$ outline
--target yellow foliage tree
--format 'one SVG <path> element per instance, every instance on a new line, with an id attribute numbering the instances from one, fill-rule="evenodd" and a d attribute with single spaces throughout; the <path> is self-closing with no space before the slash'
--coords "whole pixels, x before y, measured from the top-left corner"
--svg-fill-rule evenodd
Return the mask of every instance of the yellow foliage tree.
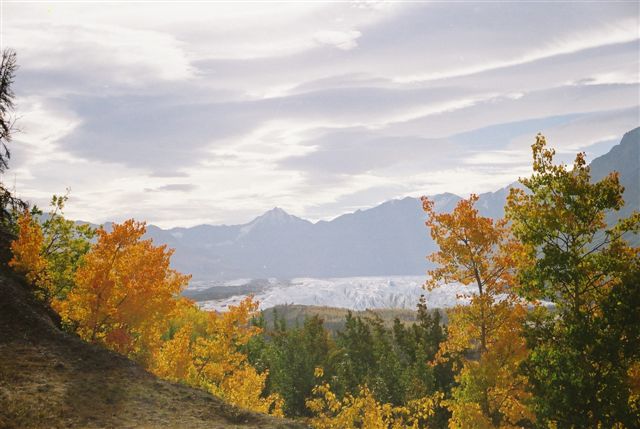
<path id="1" fill-rule="evenodd" d="M 395 406 L 391 404 L 378 402 L 371 391 L 367 386 L 362 386 L 357 395 L 347 395 L 342 399 L 338 399 L 328 383 L 323 383 L 313 388 L 313 397 L 306 401 L 307 407 L 313 412 L 314 416 L 309 423 L 316 429 L 415 429 L 428 427 L 428 423 L 442 397 L 440 393 L 427 397 L 410 401 L 404 406 Z M 316 368 L 316 378 L 322 377 L 323 373 L 321 368 Z"/>
<path id="2" fill-rule="evenodd" d="M 141 239 L 146 230 L 144 223 L 128 220 L 121 224 L 114 224 L 110 233 L 102 229 L 98 231 L 98 240 L 86 256 L 84 263 L 78 270 L 75 277 L 75 286 L 68 294 L 66 300 L 56 302 L 55 307 L 66 322 L 72 324 L 82 338 L 88 341 L 102 343 L 107 347 L 142 363 L 147 363 L 161 345 L 161 337 L 167 327 L 167 319 L 176 305 L 176 296 L 188 283 L 190 276 L 183 275 L 170 268 L 170 258 L 173 252 L 164 246 L 154 246 L 151 239 Z"/>
<path id="3" fill-rule="evenodd" d="M 261 396 L 266 384 L 267 372 L 259 373 L 249 364 L 246 355 L 240 350 L 252 337 L 260 332 L 259 328 L 250 325 L 249 321 L 259 307 L 249 296 L 237 306 L 231 306 L 227 312 L 221 313 L 199 311 L 194 307 L 184 307 L 181 317 L 185 322 L 163 346 L 157 355 L 153 370 L 158 376 L 175 381 L 181 381 L 193 386 L 201 387 L 237 406 L 260 412 L 282 415 L 282 399 L 277 395 Z"/>
<path id="4" fill-rule="evenodd" d="M 441 345 L 437 358 L 443 360 L 453 358 L 462 361 L 462 367 L 456 378 L 458 385 L 453 389 L 452 399 L 445 402 L 452 413 L 450 428 L 514 428 L 524 421 L 534 419 L 527 406 L 530 395 L 527 390 L 527 379 L 518 372 L 518 367 L 528 354 L 521 332 L 527 308 L 512 292 L 511 288 L 515 286 L 514 261 L 522 252 L 521 246 L 512 239 L 505 220 L 494 221 L 490 218 L 480 216 L 474 205 L 479 198 L 473 194 L 469 199 L 461 200 L 452 212 L 439 214 L 434 211 L 434 203 L 426 197 L 422 199 L 432 237 L 440 249 L 428 258 L 438 265 L 428 272 L 430 278 L 424 286 L 429 290 L 452 283 L 474 284 L 478 293 L 465 295 L 470 305 L 459 305 L 449 311 L 449 335 Z"/>

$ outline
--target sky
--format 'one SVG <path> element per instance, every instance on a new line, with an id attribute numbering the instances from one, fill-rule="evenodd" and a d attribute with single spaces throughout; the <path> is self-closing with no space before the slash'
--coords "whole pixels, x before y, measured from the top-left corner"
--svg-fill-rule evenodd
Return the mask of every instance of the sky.
<path id="1" fill-rule="evenodd" d="M 17 50 L 19 68 L 14 86 L 19 131 L 12 142 L 10 168 L 1 179 L 22 197 L 44 208 L 52 195 L 71 190 L 66 216 L 97 223 L 134 218 L 164 227 L 244 223 L 275 206 L 309 220 L 328 219 L 395 198 L 451 192 L 461 195 L 494 191 L 530 173 L 530 147 L 537 132 L 543 132 L 562 160 L 568 161 L 579 151 L 585 151 L 589 159 L 607 152 L 625 132 L 640 125 L 640 3 L 634 2 L 205 2 L 2 2 L 1 45 Z"/>

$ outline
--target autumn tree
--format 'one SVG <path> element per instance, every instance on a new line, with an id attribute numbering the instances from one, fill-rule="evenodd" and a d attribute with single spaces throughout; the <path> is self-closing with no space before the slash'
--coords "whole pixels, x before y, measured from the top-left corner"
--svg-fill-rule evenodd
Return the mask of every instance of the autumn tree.
<path id="1" fill-rule="evenodd" d="M 176 305 L 176 296 L 187 284 L 190 278 L 170 268 L 170 258 L 173 252 L 164 246 L 154 246 L 151 239 L 142 239 L 146 229 L 144 223 L 128 220 L 121 224 L 113 224 L 111 233 L 103 229 L 98 230 L 97 241 L 85 257 L 75 276 L 75 287 L 67 294 L 66 299 L 54 306 L 66 322 L 75 327 L 79 335 L 85 340 L 98 343 L 140 362 L 147 363 L 160 346 L 162 335 L 167 327 L 167 318 Z"/>
<path id="2" fill-rule="evenodd" d="M 39 299 L 46 300 L 51 294 L 54 288 L 48 270 L 48 264 L 42 253 L 44 246 L 44 235 L 41 227 L 28 210 L 18 217 L 18 236 L 11 244 L 12 258 L 9 262 L 9 266 L 19 273 L 24 275 L 27 281 L 35 287 L 36 295 Z"/>
<path id="3" fill-rule="evenodd" d="M 378 401 L 372 391 L 365 385 L 361 386 L 356 393 L 346 395 L 340 399 L 332 390 L 331 385 L 327 382 L 323 382 L 314 387 L 312 397 L 305 402 L 314 415 L 310 422 L 315 429 L 358 429 L 362 428 L 371 429 L 417 429 L 430 427 L 430 422 L 435 414 L 435 410 L 443 395 L 438 393 L 411 401 L 404 405 L 398 406 Z M 323 377 L 323 368 L 316 368 L 316 375 L 319 380 Z"/>
<path id="4" fill-rule="evenodd" d="M 257 308 L 257 303 L 248 297 L 235 306 L 230 306 L 229 310 L 223 313 L 205 312 L 183 303 L 183 308 L 178 318 L 182 324 L 168 341 L 164 343 L 155 357 L 152 369 L 158 376 L 174 381 L 180 381 L 196 387 L 201 387 L 235 405 L 260 412 L 282 415 L 282 400 L 278 394 L 263 395 L 268 371 L 260 373 L 251 365 L 242 349 L 250 339 L 259 333 L 260 329 L 249 323 Z"/>
<path id="5" fill-rule="evenodd" d="M 69 291 L 73 288 L 75 280 L 75 273 L 82 263 L 83 257 L 90 250 L 92 240 L 96 234 L 96 230 L 88 224 L 77 223 L 64 217 L 64 209 L 69 197 L 69 191 L 64 195 L 59 196 L 54 195 L 50 203 L 51 209 L 42 222 L 42 229 L 44 236 L 42 255 L 47 260 L 51 281 L 54 286 L 51 292 L 51 297 L 59 300 L 64 298 Z"/>
<path id="6" fill-rule="evenodd" d="M 38 222 L 38 218 L 43 218 L 41 211 L 34 207 L 31 212 L 25 211 L 18 219 L 18 237 L 12 242 L 11 247 L 13 255 L 9 265 L 19 272 L 24 274 L 29 282 L 35 286 L 37 296 L 47 302 L 58 301 L 64 298 L 69 291 L 73 288 L 75 280 L 75 274 L 90 246 L 90 241 L 95 235 L 95 230 L 86 224 L 77 224 L 72 221 L 65 219 L 63 213 L 65 204 L 68 200 L 68 193 L 62 196 L 53 196 L 51 202 L 51 210 L 46 214 L 42 223 Z"/>
<path id="7" fill-rule="evenodd" d="M 633 384 L 627 376 L 640 357 L 637 347 L 622 347 L 629 342 L 628 334 L 637 345 L 640 340 L 626 325 L 629 321 L 618 310 L 624 308 L 638 315 L 638 308 L 628 308 L 629 302 L 612 297 L 632 296 L 627 288 L 638 289 L 638 283 L 623 282 L 625 275 L 637 269 L 640 249 L 629 245 L 625 239 L 640 230 L 640 216 L 638 212 L 612 225 L 606 224 L 607 214 L 619 210 L 623 205 L 623 190 L 617 173 L 613 172 L 598 182 L 593 183 L 584 153 L 579 153 L 571 166 L 554 163 L 555 151 L 547 147 L 545 137 L 539 134 L 533 146 L 533 176 L 519 180 L 526 189 L 512 189 L 507 202 L 506 214 L 513 224 L 513 233 L 523 244 L 523 251 L 518 259 L 520 292 L 523 296 L 551 301 L 556 311 L 538 315 L 529 323 L 528 336 L 532 353 L 527 365 L 536 396 L 536 408 L 541 420 L 552 422 L 560 428 L 613 427 L 618 423 L 634 428 L 640 417 L 629 405 Z"/>
<path id="8" fill-rule="evenodd" d="M 462 360 L 462 367 L 456 377 L 458 384 L 453 390 L 448 406 L 452 413 L 449 428 L 504 428 L 517 427 L 533 417 L 526 406 L 530 396 L 527 391 L 527 380 L 518 371 L 519 365 L 527 356 L 524 338 L 520 334 L 526 311 L 524 304 L 512 292 L 515 280 L 513 274 L 513 258 L 520 251 L 517 243 L 512 240 L 506 220 L 495 221 L 489 218 L 480 216 L 474 205 L 479 197 L 472 195 L 469 199 L 461 200 L 451 213 L 435 213 L 433 201 L 423 196 L 423 207 L 428 217 L 426 224 L 440 249 L 428 257 L 437 267 L 429 271 L 429 279 L 425 285 L 428 290 L 454 283 L 473 284 L 477 293 L 464 295 L 470 301 L 468 306 L 459 305 L 449 311 L 449 323 L 448 338 L 441 344 L 438 360 L 456 358 Z"/>

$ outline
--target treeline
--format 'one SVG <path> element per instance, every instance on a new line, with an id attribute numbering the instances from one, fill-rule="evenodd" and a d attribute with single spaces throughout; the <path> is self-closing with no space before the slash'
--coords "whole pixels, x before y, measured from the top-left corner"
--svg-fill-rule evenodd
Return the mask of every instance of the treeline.
<path id="1" fill-rule="evenodd" d="M 262 334 L 251 339 L 246 347 L 250 362 L 261 371 L 268 371 L 267 392 L 276 393 L 283 398 L 285 415 L 312 418 L 314 414 L 307 401 L 314 396 L 314 388 L 323 383 L 330 383 L 332 392 L 340 398 L 350 395 L 358 395 L 362 386 L 369 386 L 376 401 L 402 407 L 411 401 L 423 398 L 438 392 L 449 392 L 454 381 L 452 367 L 449 362 L 430 365 L 446 336 L 446 329 L 441 323 L 440 314 L 428 312 L 425 301 L 422 297 L 417 307 L 416 323 L 404 325 L 397 317 L 391 327 L 386 327 L 383 321 L 375 315 L 368 317 L 354 317 L 350 312 L 346 315 L 344 328 L 333 334 L 324 327 L 321 316 L 308 317 L 301 326 L 287 326 L 284 318 L 275 313 L 272 325 L 268 327 L 263 317 L 254 318 L 253 324 L 261 328 Z M 439 407 L 431 422 L 440 422 L 436 427 L 445 427 L 449 414 L 445 408 Z M 320 367 L 323 374 L 317 374 Z"/>

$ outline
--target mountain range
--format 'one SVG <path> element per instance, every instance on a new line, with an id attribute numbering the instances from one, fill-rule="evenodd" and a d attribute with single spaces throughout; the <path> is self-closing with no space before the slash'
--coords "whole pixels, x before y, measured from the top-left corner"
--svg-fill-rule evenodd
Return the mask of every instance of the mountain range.
<path id="1" fill-rule="evenodd" d="M 330 221 L 311 222 L 292 215 L 277 207 L 268 211 L 247 224 L 239 225 L 201 225 L 189 228 L 162 229 L 152 225 L 148 227 L 147 236 L 174 249 L 173 266 L 181 272 L 190 273 L 198 280 L 218 281 L 242 278 L 348 277 L 361 276 L 422 275 L 429 266 L 424 257 L 436 249 L 424 224 L 426 219 L 419 199 L 408 197 L 401 199 L 388 201 L 370 209 L 342 215 Z M 621 211 L 610 215 L 611 220 L 626 216 L 634 210 L 640 210 L 640 127 L 625 134 L 621 141 L 606 154 L 594 159 L 591 164 L 592 177 L 596 181 L 612 171 L 619 171 L 621 183 L 625 186 L 625 205 Z M 505 200 L 514 183 L 495 192 L 480 194 L 477 206 L 482 215 L 496 218 L 503 217 Z M 451 211 L 461 197 L 450 193 L 432 196 L 437 211 Z"/>

